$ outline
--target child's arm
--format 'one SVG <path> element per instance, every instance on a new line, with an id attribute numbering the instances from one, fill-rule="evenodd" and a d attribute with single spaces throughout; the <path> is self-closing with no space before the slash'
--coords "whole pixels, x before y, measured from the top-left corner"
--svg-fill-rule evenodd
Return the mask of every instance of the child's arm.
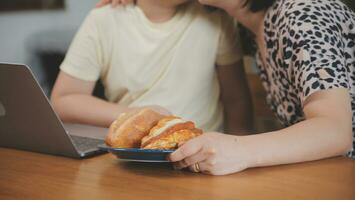
<path id="1" fill-rule="evenodd" d="M 108 127 L 112 121 L 113 122 L 120 113 L 128 111 L 127 107 L 117 105 L 117 104 L 110 103 L 100 99 L 92 96 L 92 93 L 96 82 L 85 81 L 77 79 L 69 75 L 64 72 L 60 72 L 54 88 L 52 94 L 51 99 L 53 107 L 59 116 L 64 122 L 77 123 L 88 124 L 106 127 Z"/>
<path id="2" fill-rule="evenodd" d="M 239 135 L 244 134 L 251 132 L 253 125 L 253 113 L 251 97 L 242 60 L 241 60 L 233 64 L 221 66 L 217 66 L 217 71 L 220 84 L 221 92 L 221 100 L 223 104 L 224 108 L 224 126 L 225 132 Z"/>
<path id="3" fill-rule="evenodd" d="M 93 125 L 98 126 L 108 127 L 120 114 L 126 112 L 136 109 L 143 109 L 141 108 L 131 108 L 113 103 L 111 103 L 95 97 L 92 94 L 95 85 L 95 81 L 84 81 L 73 77 L 69 75 L 64 72 L 60 72 L 54 88 L 52 92 L 51 100 L 54 109 L 61 119 L 65 122 L 74 123 L 89 124 Z M 158 106 L 151 106 L 151 108 L 159 112 L 166 114 L 167 112 L 166 110 Z"/>

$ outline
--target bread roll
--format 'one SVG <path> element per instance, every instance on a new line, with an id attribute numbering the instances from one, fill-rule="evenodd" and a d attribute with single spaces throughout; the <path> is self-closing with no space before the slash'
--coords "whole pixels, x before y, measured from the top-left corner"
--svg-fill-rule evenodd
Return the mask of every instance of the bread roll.
<path id="1" fill-rule="evenodd" d="M 147 108 L 133 112 L 131 112 L 126 114 L 122 114 L 119 118 L 112 123 L 110 127 L 109 132 L 105 140 L 106 144 L 114 148 L 139 148 L 141 144 L 141 139 L 148 134 L 152 127 L 153 127 L 157 124 L 159 120 L 163 118 L 164 116 L 152 110 L 152 109 Z"/>

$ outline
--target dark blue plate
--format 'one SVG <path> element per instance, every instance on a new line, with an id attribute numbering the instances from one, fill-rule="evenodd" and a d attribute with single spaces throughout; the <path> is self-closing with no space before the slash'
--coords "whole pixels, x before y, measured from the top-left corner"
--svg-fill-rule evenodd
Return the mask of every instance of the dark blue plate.
<path id="1" fill-rule="evenodd" d="M 156 150 L 133 148 L 112 148 L 105 145 L 102 145 L 98 147 L 103 150 L 107 151 L 117 156 L 119 159 L 127 161 L 142 162 L 169 162 L 166 157 L 171 153 L 175 151 L 173 150 Z"/>

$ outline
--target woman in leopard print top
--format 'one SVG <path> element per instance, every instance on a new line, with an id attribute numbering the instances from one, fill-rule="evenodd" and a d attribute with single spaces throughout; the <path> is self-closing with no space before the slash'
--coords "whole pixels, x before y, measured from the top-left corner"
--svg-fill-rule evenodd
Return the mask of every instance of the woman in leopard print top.
<path id="1" fill-rule="evenodd" d="M 203 172 L 215 174 L 224 174 L 236 172 L 249 167 L 262 166 L 300 162 L 319 159 L 339 155 L 352 154 L 352 136 L 355 130 L 355 13 L 338 0 L 204 0 L 199 2 L 219 7 L 224 9 L 238 21 L 255 34 L 255 40 L 258 48 L 257 59 L 260 70 L 260 76 L 267 93 L 267 101 L 276 115 L 287 128 L 269 133 L 239 137 L 212 133 L 208 133 L 180 147 L 170 158 L 174 161 L 180 161 L 177 165 L 180 169 L 189 165 L 192 170 L 195 163 L 199 163 L 200 168 Z"/>
<path id="2" fill-rule="evenodd" d="M 221 8 L 226 11 L 255 35 L 255 39 L 258 49 L 257 58 L 261 79 L 267 92 L 267 100 L 271 108 L 280 120 L 287 128 L 278 131 L 262 134 L 238 137 L 216 133 L 207 133 L 184 144 L 170 156 L 171 161 L 176 162 L 176 168 L 183 168 L 188 167 L 195 172 L 197 168 L 205 173 L 218 175 L 237 172 L 250 167 L 265 166 L 308 161 L 346 154 L 353 155 L 352 147 L 352 136 L 355 130 L 355 14 L 339 0 L 199 0 L 201 3 Z"/>

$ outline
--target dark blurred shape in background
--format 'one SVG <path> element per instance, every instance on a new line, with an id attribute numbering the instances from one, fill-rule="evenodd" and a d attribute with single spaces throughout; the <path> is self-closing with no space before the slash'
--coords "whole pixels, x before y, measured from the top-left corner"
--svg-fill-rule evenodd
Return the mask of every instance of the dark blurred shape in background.
<path id="1" fill-rule="evenodd" d="M 56 9 L 64 9 L 65 5 L 65 1 L 63 0 L 1 0 L 0 3 L 0 11 L 17 11 L 22 10 L 20 11 L 27 10 L 37 10 Z"/>
<path id="2" fill-rule="evenodd" d="M 345 4 L 346 2 L 352 10 L 355 11 L 355 0 L 345 0 Z"/>

